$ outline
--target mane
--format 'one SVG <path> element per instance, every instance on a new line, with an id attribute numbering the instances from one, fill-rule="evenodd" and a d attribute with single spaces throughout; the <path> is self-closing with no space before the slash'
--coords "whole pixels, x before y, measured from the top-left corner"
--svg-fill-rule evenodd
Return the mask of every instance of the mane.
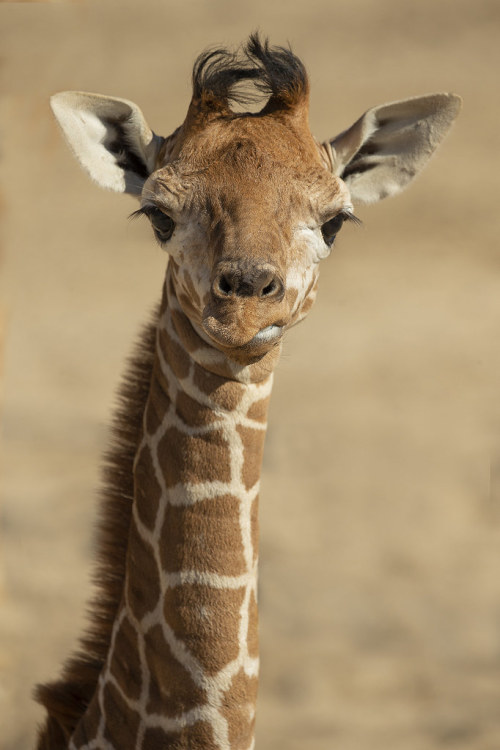
<path id="1" fill-rule="evenodd" d="M 243 48 L 234 52 L 221 48 L 208 50 L 200 55 L 195 62 L 192 79 L 193 83 L 193 100 L 201 109 L 216 110 L 223 110 L 232 104 L 249 105 L 264 96 L 268 100 L 261 113 L 273 108 L 292 108 L 308 98 L 309 88 L 307 73 L 301 60 L 288 48 L 280 46 L 270 46 L 268 40 L 261 41 L 258 34 L 253 33 Z M 251 82 L 255 92 L 250 92 L 241 87 Z"/>
<path id="2" fill-rule="evenodd" d="M 133 484 L 133 463 L 142 428 L 142 419 L 149 390 L 153 366 L 158 314 L 157 310 L 136 346 L 118 393 L 118 405 L 113 419 L 110 446 L 105 455 L 97 541 L 97 562 L 94 575 L 96 592 L 89 608 L 89 625 L 80 640 L 80 649 L 65 663 L 60 680 L 36 687 L 34 698 L 46 708 L 48 715 L 38 737 L 38 750 L 65 750 L 69 740 L 94 695 L 99 677 L 108 653 L 113 625 L 123 593 L 125 576 L 127 547 L 134 491 Z"/>

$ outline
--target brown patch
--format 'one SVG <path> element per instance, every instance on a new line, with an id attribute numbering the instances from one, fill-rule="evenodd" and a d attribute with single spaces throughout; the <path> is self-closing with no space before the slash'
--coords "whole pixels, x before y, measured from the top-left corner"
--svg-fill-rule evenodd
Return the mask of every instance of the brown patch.
<path id="1" fill-rule="evenodd" d="M 173 324 L 176 331 L 183 344 L 186 348 L 188 352 L 193 352 L 206 346 L 193 328 L 189 320 L 185 314 L 175 309 L 171 309 L 170 312 Z"/>
<path id="2" fill-rule="evenodd" d="M 176 377 L 181 380 L 185 378 L 189 375 L 191 360 L 189 356 L 181 346 L 169 336 L 168 332 L 164 328 L 160 328 L 159 333 L 159 346 L 163 354 L 164 358 L 168 363 L 173 372 Z"/>
<path id="3" fill-rule="evenodd" d="M 252 591 L 249 604 L 249 615 L 248 638 L 247 644 L 249 656 L 255 658 L 259 657 L 258 617 L 258 607 L 254 592 Z"/>
<path id="4" fill-rule="evenodd" d="M 228 690 L 224 695 L 222 712 L 228 723 L 229 733 L 229 739 L 231 750 L 247 750 L 254 735 L 255 719 L 254 715 L 257 696 L 258 681 L 256 677 L 250 677 L 241 669 L 234 677 Z"/>
<path id="5" fill-rule="evenodd" d="M 101 712 L 98 703 L 97 696 L 94 697 L 88 709 L 79 724 L 72 738 L 77 748 L 81 747 L 97 737 L 101 716 Z M 70 737 L 68 736 L 65 743 L 65 748 L 68 745 Z"/>
<path id="6" fill-rule="evenodd" d="M 318 275 L 314 276 L 309 285 L 304 296 L 304 300 L 299 310 L 299 314 L 301 319 L 309 312 L 313 305 L 316 299 L 316 294 L 318 286 Z"/>
<path id="7" fill-rule="evenodd" d="M 179 270 L 179 266 L 173 258 L 169 257 L 166 274 L 166 281 L 164 289 L 164 295 L 162 301 L 162 306 L 164 310 L 167 302 L 166 294 L 176 297 L 175 281 L 178 275 Z"/>
<path id="8" fill-rule="evenodd" d="M 217 415 L 209 408 L 200 404 L 189 396 L 184 391 L 179 391 L 176 402 L 176 411 L 181 420 L 186 424 L 190 426 L 207 426 L 214 423 L 217 419 Z"/>
<path id="9" fill-rule="evenodd" d="M 220 430 L 214 430 L 207 435 L 199 436 L 190 436 L 183 433 L 175 427 L 170 427 L 158 445 L 158 452 L 160 463 L 163 468 L 166 487 L 171 487 L 178 483 L 185 484 L 189 483 L 193 484 L 216 481 L 229 482 L 231 478 L 230 467 L 230 452 L 228 444 Z"/>
<path id="10" fill-rule="evenodd" d="M 159 599 L 161 591 L 159 575 L 152 547 L 141 537 L 134 523 L 132 523 L 129 540 L 129 548 L 127 562 L 127 595 L 128 603 L 135 617 L 139 620 L 146 614 L 152 610 Z"/>
<path id="11" fill-rule="evenodd" d="M 168 541 L 161 546 L 162 568 L 169 572 L 177 572 L 183 570 L 192 570 L 217 573 L 221 575 L 239 575 L 245 572 L 245 567 L 239 519 L 239 501 L 234 497 L 228 495 L 211 499 L 207 499 L 187 507 L 167 506 L 162 538 Z"/>
<path id="12" fill-rule="evenodd" d="M 170 750 L 220 750 L 219 746 L 215 743 L 211 726 L 208 722 L 200 721 L 191 726 L 183 728 L 180 732 L 165 732 L 159 728 L 147 729 L 142 743 L 141 750 L 164 750 L 167 748 Z"/>
<path id="13" fill-rule="evenodd" d="M 226 377 L 210 372 L 198 365 L 195 365 L 193 378 L 193 382 L 200 391 L 209 396 L 214 405 L 224 410 L 231 412 L 235 410 L 240 402 L 244 392 L 244 387 L 239 383 L 232 381 L 228 381 Z"/>
<path id="14" fill-rule="evenodd" d="M 145 637 L 146 660 L 150 676 L 149 702 L 147 708 L 147 712 L 173 717 L 188 711 L 205 702 L 206 698 L 205 692 L 197 687 L 189 673 L 175 657 L 165 639 L 160 625 L 157 625 L 149 631 Z"/>
<path id="15" fill-rule="evenodd" d="M 194 320 L 199 319 L 200 314 L 199 312 L 199 308 L 195 307 L 191 298 L 185 293 L 181 291 L 177 293 L 177 298 L 181 307 L 183 311 L 189 318 Z"/>
<path id="16" fill-rule="evenodd" d="M 106 722 L 104 732 L 104 736 L 114 747 L 118 748 L 135 747 L 140 720 L 140 716 L 132 709 L 127 705 L 118 691 L 112 684 L 108 684 L 105 689 L 104 696 L 104 712 L 106 716 Z"/>
<path id="17" fill-rule="evenodd" d="M 162 372 L 161 372 L 158 360 L 156 358 L 154 369 L 148 400 L 145 413 L 145 428 L 149 435 L 154 435 L 160 426 L 167 410 L 170 404 L 170 398 L 166 389 L 167 385 Z"/>
<path id="18" fill-rule="evenodd" d="M 248 410 L 246 417 L 264 424 L 267 422 L 267 418 L 269 402 L 269 397 L 268 397 L 253 403 Z"/>
<path id="19" fill-rule="evenodd" d="M 301 316 L 305 316 L 310 310 L 313 306 L 315 301 L 315 296 L 311 297 L 311 296 L 306 298 L 300 309 L 300 314 Z"/>
<path id="20" fill-rule="evenodd" d="M 135 480 L 135 500 L 139 517 L 142 522 L 149 530 L 153 531 L 158 511 L 162 490 L 155 476 L 155 472 L 149 447 L 145 446 L 142 449 L 136 465 L 134 474 Z"/>
<path id="21" fill-rule="evenodd" d="M 136 632 L 129 620 L 126 617 L 122 622 L 116 634 L 114 649 L 110 667 L 111 673 L 120 685 L 124 693 L 132 700 L 139 700 L 141 692 L 141 668 L 138 653 L 138 637 Z"/>
<path id="22" fill-rule="evenodd" d="M 282 342 L 280 341 L 260 359 L 248 366 L 249 380 L 253 383 L 259 383 L 267 380 L 274 370 L 280 358 L 282 346 Z"/>
<path id="23" fill-rule="evenodd" d="M 201 301 L 197 292 L 194 286 L 191 276 L 188 274 L 184 274 L 183 279 L 183 285 L 186 290 L 188 295 L 192 301 L 192 305 L 196 308 L 200 309 L 201 305 Z"/>
<path id="24" fill-rule="evenodd" d="M 251 538 L 253 550 L 253 562 L 255 562 L 258 556 L 259 546 L 259 517 L 258 513 L 259 507 L 259 495 L 254 500 L 252 504 L 250 521 L 251 525 Z"/>
<path id="25" fill-rule="evenodd" d="M 194 370 L 193 381 L 197 388 L 207 395 L 212 397 L 219 389 L 224 387 L 227 383 L 227 378 L 209 371 L 199 365 L 196 365 Z"/>
<path id="26" fill-rule="evenodd" d="M 286 303 L 288 307 L 289 310 L 292 310 L 298 296 L 298 290 L 293 288 L 289 288 L 286 292 Z"/>
<path id="27" fill-rule="evenodd" d="M 244 588 L 233 590 L 220 590 L 206 585 L 194 584 L 187 584 L 167 591 L 164 602 L 164 614 L 166 622 L 170 625 L 176 635 L 199 662 L 207 673 L 213 675 L 238 656 L 239 649 L 238 638 L 240 623 L 240 610 L 245 592 Z"/>
<path id="28" fill-rule="evenodd" d="M 238 425 L 236 429 L 242 440 L 244 453 L 244 461 L 242 471 L 242 480 L 246 489 L 251 489 L 260 478 L 263 453 L 264 439 L 264 431 Z"/>

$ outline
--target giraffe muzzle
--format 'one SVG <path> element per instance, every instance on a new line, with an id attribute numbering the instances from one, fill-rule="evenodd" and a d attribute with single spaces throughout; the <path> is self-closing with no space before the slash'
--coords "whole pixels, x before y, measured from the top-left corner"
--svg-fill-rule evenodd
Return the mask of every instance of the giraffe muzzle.
<path id="1" fill-rule="evenodd" d="M 203 312 L 202 326 L 216 346 L 234 354 L 252 357 L 260 356 L 276 345 L 282 336 L 287 322 L 287 306 L 285 302 L 285 286 L 275 265 L 267 262 L 256 263 L 245 259 L 223 259 L 216 264 L 212 280 L 210 300 Z"/>

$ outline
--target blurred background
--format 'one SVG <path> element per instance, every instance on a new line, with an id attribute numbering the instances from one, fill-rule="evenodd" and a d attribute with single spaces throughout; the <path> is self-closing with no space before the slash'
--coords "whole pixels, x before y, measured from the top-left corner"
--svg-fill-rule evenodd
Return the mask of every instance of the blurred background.
<path id="1" fill-rule="evenodd" d="M 66 4 L 0 3 L 2 216 L 1 291 L 3 360 L 0 534 L 0 741 L 5 750 L 31 748 L 40 713 L 30 697 L 33 683 L 54 677 L 81 630 L 89 586 L 99 462 L 123 360 L 160 292 L 166 259 L 143 222 L 128 223 L 134 199 L 101 191 L 90 183 L 65 146 L 47 106 L 50 94 L 67 88 L 95 91 L 135 100 L 156 132 L 167 135 L 182 121 L 190 96 L 190 75 L 194 57 L 209 44 L 237 45 L 257 28 L 279 45 L 290 42 L 309 70 L 312 85 L 311 124 L 316 137 L 327 139 L 347 127 L 369 106 L 433 91 L 455 91 L 464 97 L 463 112 L 435 159 L 406 194 L 358 212 L 364 227 L 346 227 L 322 271 L 318 301 L 307 321 L 288 336 L 276 378 L 265 457 L 261 509 L 261 676 L 257 746 L 259 750 L 435 750 L 497 750 L 500 746 L 500 371 L 499 133 L 500 7 L 496 0 L 321 0 L 237 3 L 226 0 L 111 2 Z"/>

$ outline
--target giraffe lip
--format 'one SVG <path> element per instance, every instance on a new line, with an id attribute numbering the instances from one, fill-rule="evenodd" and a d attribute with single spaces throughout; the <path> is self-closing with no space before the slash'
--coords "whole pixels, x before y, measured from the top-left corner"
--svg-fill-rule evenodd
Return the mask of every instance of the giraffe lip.
<path id="1" fill-rule="evenodd" d="M 274 325 L 269 325 L 260 330 L 249 342 L 249 346 L 255 345 L 259 345 L 264 343 L 273 342 L 282 336 L 284 327 L 276 324 L 272 324 Z"/>

